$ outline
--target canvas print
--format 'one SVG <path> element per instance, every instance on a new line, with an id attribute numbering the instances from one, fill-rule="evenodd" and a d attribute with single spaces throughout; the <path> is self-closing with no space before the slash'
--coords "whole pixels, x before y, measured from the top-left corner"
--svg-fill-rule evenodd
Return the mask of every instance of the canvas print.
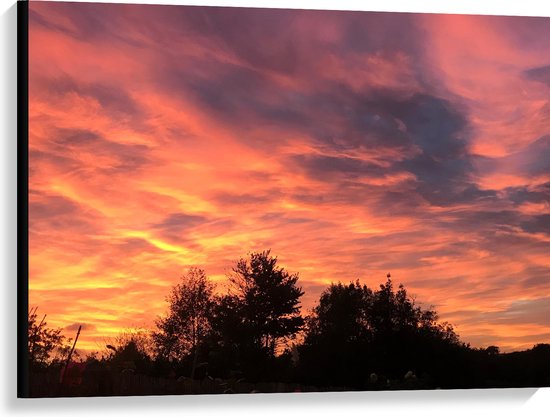
<path id="1" fill-rule="evenodd" d="M 459 15 L 30 1 L 21 8 L 21 73 L 20 97 L 28 114 L 19 133 L 20 151 L 29 164 L 20 180 L 28 216 L 19 220 L 29 252 L 23 252 L 19 281 L 29 291 L 21 299 L 20 396 L 40 397 L 250 393 L 532 387 L 550 386 L 550 19 L 537 17 Z"/>

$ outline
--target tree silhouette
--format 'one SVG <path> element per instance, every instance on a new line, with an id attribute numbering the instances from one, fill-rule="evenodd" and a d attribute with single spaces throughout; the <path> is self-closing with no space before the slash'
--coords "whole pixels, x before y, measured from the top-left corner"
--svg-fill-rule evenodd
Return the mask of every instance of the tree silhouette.
<path id="1" fill-rule="evenodd" d="M 427 337 L 435 338 L 452 343 L 459 343 L 459 340 L 451 325 L 445 322 L 441 323 L 438 322 L 439 317 L 436 311 L 432 309 L 422 309 L 420 306 L 416 305 L 414 300 L 410 298 L 402 283 L 395 292 L 392 281 L 389 277 L 385 284 L 381 284 L 379 290 L 372 293 L 372 298 L 368 310 L 369 323 L 375 339 L 382 339 L 395 335 L 408 333 L 417 335 L 421 334 Z"/>
<path id="2" fill-rule="evenodd" d="M 37 307 L 29 312 L 28 317 L 28 356 L 30 369 L 43 368 L 47 366 L 60 361 L 69 348 L 66 344 L 71 340 L 66 341 L 65 336 L 61 334 L 62 328 L 52 329 L 47 326 L 45 314 L 39 322 L 37 313 L 38 309 Z"/>
<path id="3" fill-rule="evenodd" d="M 307 326 L 308 330 L 306 338 L 306 342 L 310 342 L 314 339 L 332 339 L 336 340 L 340 343 L 348 341 L 366 341 L 370 339 L 371 335 L 370 327 L 368 321 L 368 308 L 372 295 L 372 291 L 365 286 L 361 286 L 358 281 L 349 285 L 337 284 L 333 284 L 326 290 L 322 293 L 319 303 L 313 310 L 313 314 L 308 317 Z"/>
<path id="4" fill-rule="evenodd" d="M 306 332 L 303 345 L 300 349 L 300 355 L 302 374 L 314 382 L 325 384 L 336 383 L 359 388 L 364 387 L 367 382 L 367 376 L 373 372 L 386 374 L 391 377 L 400 377 L 409 371 L 433 373 L 436 356 L 447 355 L 452 347 L 459 346 L 459 341 L 451 326 L 446 323 L 438 323 L 437 313 L 431 309 L 423 309 L 415 304 L 401 284 L 395 292 L 390 277 L 376 292 L 356 282 L 348 285 L 332 284 L 321 296 L 319 302 L 308 319 Z M 316 366 L 321 363 L 325 364 L 321 372 Z"/>
<path id="5" fill-rule="evenodd" d="M 409 370 L 414 370 L 419 373 L 424 372 L 430 373 L 439 372 L 434 366 L 437 362 L 447 362 L 450 356 L 454 355 L 454 348 L 461 344 L 451 325 L 445 322 L 439 324 L 437 311 L 429 308 L 424 309 L 417 305 L 414 300 L 410 298 L 404 286 L 400 284 L 396 292 L 389 277 L 385 284 L 381 284 L 379 290 L 374 292 L 369 308 L 369 321 L 373 333 L 372 352 L 373 357 L 377 358 L 378 363 L 384 364 L 384 371 L 391 375 L 401 375 Z"/>
<path id="6" fill-rule="evenodd" d="M 277 266 L 277 258 L 270 255 L 270 250 L 266 251 L 251 253 L 248 260 L 241 258 L 233 269 L 233 274 L 229 277 L 242 318 L 244 327 L 248 327 L 252 342 L 258 349 L 263 350 L 270 356 L 274 356 L 279 340 L 294 336 L 303 326 L 304 320 L 300 314 L 300 297 L 304 294 L 301 288 L 297 286 L 298 274 L 290 274 L 283 268 Z"/>
<path id="7" fill-rule="evenodd" d="M 302 344 L 299 348 L 300 368 L 304 380 L 308 382 L 323 385 L 357 386 L 362 384 L 364 371 L 369 366 L 365 363 L 369 358 L 368 351 L 369 343 L 372 339 L 372 333 L 369 322 L 368 311 L 372 297 L 372 290 L 357 282 L 346 285 L 341 283 L 333 284 L 322 293 L 318 304 L 307 318 L 305 336 Z"/>
<path id="8" fill-rule="evenodd" d="M 187 274 L 183 276 L 181 282 L 175 285 L 166 300 L 169 304 L 168 315 L 157 319 L 156 323 L 157 329 L 152 335 L 158 355 L 163 358 L 181 360 L 190 355 L 194 358 L 190 377 L 194 377 L 200 345 L 206 338 L 210 329 L 210 319 L 213 303 L 213 297 L 214 285 L 208 280 L 204 271 L 198 268 L 190 268 Z"/>
<path id="9" fill-rule="evenodd" d="M 242 312 L 243 306 L 238 297 L 234 295 L 225 294 L 220 296 L 215 297 L 215 301 L 213 305 L 211 317 L 211 331 L 208 339 L 209 355 L 209 371 L 218 376 L 227 377 L 234 376 L 242 373 L 247 361 L 250 362 L 250 358 L 253 348 L 251 340 L 253 340 L 250 327 L 245 325 Z"/>

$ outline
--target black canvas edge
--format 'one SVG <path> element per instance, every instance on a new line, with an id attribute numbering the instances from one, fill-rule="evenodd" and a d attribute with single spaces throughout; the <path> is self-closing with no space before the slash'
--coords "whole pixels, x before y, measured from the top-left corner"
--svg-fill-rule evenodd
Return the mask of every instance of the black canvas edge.
<path id="1" fill-rule="evenodd" d="M 17 398 L 29 398 L 29 371 L 27 347 L 28 343 L 28 274 L 29 270 L 28 243 L 28 146 L 29 120 L 28 101 L 28 42 L 29 38 L 28 29 L 29 2 L 20 0 L 17 3 Z"/>

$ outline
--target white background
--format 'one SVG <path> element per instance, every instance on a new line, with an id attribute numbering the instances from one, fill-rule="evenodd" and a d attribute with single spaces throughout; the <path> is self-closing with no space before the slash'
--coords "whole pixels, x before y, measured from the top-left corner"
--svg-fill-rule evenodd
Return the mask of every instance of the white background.
<path id="1" fill-rule="evenodd" d="M 16 3 L 12 0 L 0 2 L 0 23 L 2 34 L 0 49 L 1 96 L 0 177 L 0 265 L 1 269 L 0 314 L 0 415 L 33 415 L 110 416 L 133 415 L 137 416 L 162 415 L 223 415 L 231 416 L 261 413 L 262 416 L 287 414 L 328 415 L 421 416 L 459 416 L 488 414 L 492 416 L 550 416 L 550 389 L 463 390 L 447 391 L 362 393 L 301 394 L 261 394 L 229 396 L 150 397 L 30 400 L 16 399 L 16 221 L 17 217 L 16 194 L 16 70 Z M 550 16 L 550 3 L 534 0 L 513 1 L 509 0 L 456 1 L 446 0 L 387 0 L 383 1 L 359 0 L 234 0 L 186 1 L 182 0 L 138 1 L 132 3 L 210 5 L 358 10 L 458 13 L 543 16 Z"/>

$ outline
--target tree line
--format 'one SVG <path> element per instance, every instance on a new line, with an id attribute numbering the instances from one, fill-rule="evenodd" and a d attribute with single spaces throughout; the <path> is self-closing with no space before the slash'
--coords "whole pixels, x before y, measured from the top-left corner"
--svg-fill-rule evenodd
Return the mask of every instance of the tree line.
<path id="1" fill-rule="evenodd" d="M 331 284 L 323 291 L 316 306 L 306 315 L 302 315 L 301 300 L 304 292 L 300 286 L 298 274 L 292 274 L 278 265 L 277 259 L 268 251 L 252 253 L 236 262 L 228 277 L 229 287 L 225 293 L 219 293 L 202 268 L 190 268 L 168 294 L 166 314 L 157 318 L 153 331 L 128 333 L 106 347 L 105 352 L 81 359 L 82 361 L 148 375 L 174 378 L 185 377 L 194 380 L 208 378 L 245 380 L 254 383 L 263 381 L 304 384 L 341 389 L 461 388 L 550 385 L 550 345 L 539 344 L 530 350 L 513 354 L 501 354 L 495 345 L 485 349 L 476 349 L 461 341 L 451 324 L 440 321 L 436 310 L 419 306 L 402 285 L 395 287 L 390 275 L 376 290 L 356 282 Z M 62 366 L 62 359 L 70 342 L 63 337 L 60 330 L 48 329 L 44 319 L 39 323 L 35 309 L 29 316 L 29 367 L 35 372 Z"/>

